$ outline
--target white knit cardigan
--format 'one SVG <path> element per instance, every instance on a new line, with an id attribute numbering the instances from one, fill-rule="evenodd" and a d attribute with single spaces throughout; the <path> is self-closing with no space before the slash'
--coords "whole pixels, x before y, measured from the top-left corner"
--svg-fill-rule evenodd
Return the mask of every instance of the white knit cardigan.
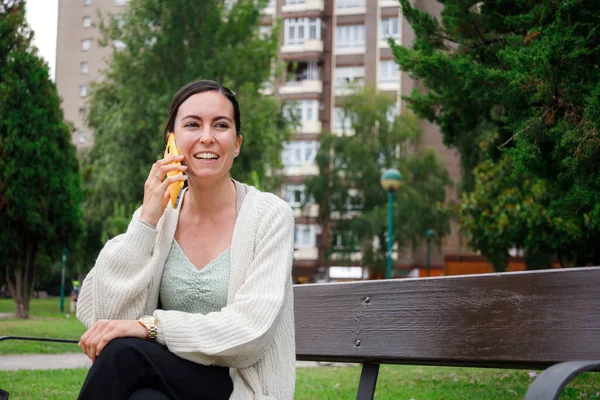
<path id="1" fill-rule="evenodd" d="M 137 319 L 143 315 L 152 314 L 159 320 L 157 341 L 182 358 L 206 365 L 229 366 L 234 388 L 230 399 L 293 399 L 295 382 L 295 345 L 291 270 L 293 258 L 294 224 L 293 212 L 287 203 L 272 194 L 260 192 L 251 186 L 248 190 L 236 221 L 231 244 L 231 269 L 227 305 L 220 311 L 205 315 L 157 309 L 162 272 L 176 229 L 179 211 L 168 206 L 155 229 L 139 221 L 140 210 L 137 210 L 125 233 L 110 240 L 101 251 L 94 267 L 84 281 L 78 303 L 77 316 L 88 329 L 99 319 Z"/>

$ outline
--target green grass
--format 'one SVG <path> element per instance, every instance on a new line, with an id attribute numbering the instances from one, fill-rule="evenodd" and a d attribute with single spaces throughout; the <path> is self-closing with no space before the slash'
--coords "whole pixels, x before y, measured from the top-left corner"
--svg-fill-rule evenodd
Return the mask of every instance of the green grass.
<path id="1" fill-rule="evenodd" d="M 454 400 L 496 400 L 523 399 L 528 387 L 534 379 L 529 373 L 539 371 L 468 368 L 383 365 L 380 370 L 375 399 Z M 342 399 L 355 399 L 360 373 L 360 367 L 347 367 L 345 368 L 302 368 L 297 370 L 297 380 L 296 399 L 306 400 L 311 399 L 333 400 Z M 591 399 L 600 398 L 600 374 L 583 374 L 567 386 L 560 399 Z"/>
<path id="2" fill-rule="evenodd" d="M 78 339 L 85 331 L 85 327 L 76 319 L 75 315 L 66 316 L 69 314 L 59 312 L 59 298 L 47 299 L 49 300 L 32 299 L 30 306 L 30 320 L 22 320 L 14 318 L 0 319 L 0 336 L 28 336 L 49 337 L 71 339 Z M 0 342 L 0 355 L 32 353 L 36 354 L 47 353 L 56 353 L 79 352 L 79 348 L 74 344 L 50 343 L 10 340 Z M 0 313 L 14 313 L 14 304 L 12 299 L 0 299 Z M 65 300 L 65 310 L 69 305 L 68 300 Z"/>
<path id="3" fill-rule="evenodd" d="M 529 376 L 529 371 L 407 366 L 381 366 L 375 399 L 386 400 L 496 400 L 523 399 L 527 388 L 534 378 Z M 88 371 L 84 369 L 62 370 L 0 372 L 0 387 L 10 392 L 10 400 L 41 399 L 75 399 Z M 332 400 L 355 399 L 361 369 L 357 367 L 334 368 L 329 366 L 319 368 L 301 368 L 297 370 L 296 400 L 311 400 L 315 399 Z M 592 374 L 583 374 L 568 386 L 560 399 L 600 399 L 600 378 Z"/>
<path id="4" fill-rule="evenodd" d="M 87 369 L 61 369 L 59 370 L 25 370 L 10 372 L 4 371 L 0 371 L 0 387 L 10 393 L 10 400 L 15 400 L 19 399 L 24 400 L 40 400 L 44 399 L 53 400 L 61 400 L 76 399 L 86 375 Z"/>

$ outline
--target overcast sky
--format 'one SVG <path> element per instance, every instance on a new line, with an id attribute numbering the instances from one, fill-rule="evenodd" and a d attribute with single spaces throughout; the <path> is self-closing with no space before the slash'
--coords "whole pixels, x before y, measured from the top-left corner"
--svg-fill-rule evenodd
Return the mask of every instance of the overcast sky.
<path id="1" fill-rule="evenodd" d="M 39 50 L 40 55 L 47 61 L 50 67 L 50 75 L 54 81 L 55 71 L 57 28 L 58 0 L 27 0 L 26 11 L 26 18 L 29 25 L 35 32 L 34 44 Z"/>

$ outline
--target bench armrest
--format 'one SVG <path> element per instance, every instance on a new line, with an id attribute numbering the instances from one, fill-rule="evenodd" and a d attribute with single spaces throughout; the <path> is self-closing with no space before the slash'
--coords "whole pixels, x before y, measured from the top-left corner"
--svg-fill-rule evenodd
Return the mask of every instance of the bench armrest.
<path id="1" fill-rule="evenodd" d="M 80 341 L 77 339 L 70 339 L 50 338 L 38 337 L 16 336 L 0 336 L 0 341 L 9 340 L 14 340 L 37 341 L 54 342 L 63 343 L 71 343 L 76 344 Z"/>
<path id="2" fill-rule="evenodd" d="M 600 360 L 595 360 L 591 361 L 573 361 L 563 362 L 552 366 L 543 371 L 534 381 L 530 386 L 525 396 L 525 400 L 557 400 L 565 387 L 571 380 L 581 373 L 589 371 L 600 371 Z"/>

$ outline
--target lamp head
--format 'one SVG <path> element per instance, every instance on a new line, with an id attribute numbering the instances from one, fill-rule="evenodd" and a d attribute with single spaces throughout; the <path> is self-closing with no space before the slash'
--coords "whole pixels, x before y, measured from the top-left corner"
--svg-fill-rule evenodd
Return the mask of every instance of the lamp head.
<path id="1" fill-rule="evenodd" d="M 383 189 L 387 191 L 394 191 L 398 190 L 401 185 L 402 181 L 402 176 L 400 172 L 396 169 L 392 168 L 384 171 L 381 177 L 380 182 Z"/>

